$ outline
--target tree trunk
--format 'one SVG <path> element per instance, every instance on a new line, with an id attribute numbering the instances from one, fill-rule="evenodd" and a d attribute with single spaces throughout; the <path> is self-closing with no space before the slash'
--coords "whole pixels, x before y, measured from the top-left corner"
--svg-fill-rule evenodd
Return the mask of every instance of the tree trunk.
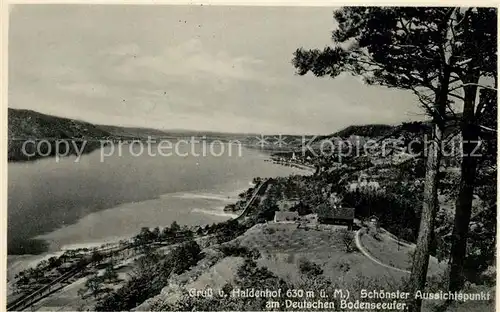
<path id="1" fill-rule="evenodd" d="M 441 83 L 440 90 L 436 95 L 433 120 L 433 129 L 430 139 L 430 143 L 426 152 L 427 159 L 426 166 L 423 205 L 421 213 L 421 218 L 415 252 L 413 257 L 411 274 L 409 284 L 409 291 L 411 300 L 409 304 L 409 311 L 414 312 L 419 312 L 421 308 L 422 299 L 415 299 L 415 295 L 417 291 L 424 291 L 426 281 L 429 259 L 429 252 L 432 240 L 432 234 L 434 230 L 435 219 L 439 206 L 437 195 L 438 189 L 440 160 L 442 155 L 442 140 L 445 120 L 444 120 L 449 82 L 449 73 L 445 73 Z"/>
<path id="2" fill-rule="evenodd" d="M 426 169 L 424 192 L 423 206 L 421 214 L 421 218 L 415 252 L 413 257 L 412 268 L 410 278 L 410 296 L 412 296 L 419 290 L 423 291 L 425 286 L 429 260 L 429 252 L 436 213 L 438 209 L 438 203 L 437 196 L 438 182 L 439 166 L 441 155 L 440 144 L 442 137 L 442 130 L 438 125 L 434 125 L 432 143 L 428 150 Z M 411 302 L 410 311 L 415 312 L 420 311 L 421 301 L 416 299 Z"/>
<path id="3" fill-rule="evenodd" d="M 465 280 L 464 271 L 464 262 L 466 255 L 466 246 L 470 220 L 471 216 L 473 195 L 478 157 L 472 155 L 479 139 L 478 132 L 475 121 L 475 114 L 474 110 L 477 90 L 476 86 L 464 87 L 464 105 L 461 129 L 462 130 L 463 150 L 461 166 L 461 179 L 459 185 L 459 193 L 456 202 L 454 227 L 452 234 L 452 244 L 450 254 L 450 263 L 449 290 L 454 291 L 460 290 L 464 285 Z"/>

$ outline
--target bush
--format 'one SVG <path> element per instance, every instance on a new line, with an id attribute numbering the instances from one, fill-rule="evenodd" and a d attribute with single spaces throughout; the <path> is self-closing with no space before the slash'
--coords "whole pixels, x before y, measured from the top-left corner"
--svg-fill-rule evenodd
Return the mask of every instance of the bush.
<path id="1" fill-rule="evenodd" d="M 310 206 L 301 202 L 300 203 L 290 209 L 290 211 L 297 211 L 300 217 L 301 216 L 307 215 L 312 213 L 314 213 L 313 212 Z"/>
<path id="2" fill-rule="evenodd" d="M 378 230 L 376 229 L 370 229 L 369 232 L 370 235 L 376 240 L 380 242 L 381 240 L 382 242 L 382 239 Z"/>
<path id="3" fill-rule="evenodd" d="M 232 211 L 236 211 L 239 209 L 235 206 L 237 205 L 235 204 L 231 203 L 233 204 L 229 204 L 224 207 L 224 211 L 229 211 L 234 212 Z"/>
<path id="4" fill-rule="evenodd" d="M 349 262 L 343 259 L 342 259 L 336 263 L 336 266 L 340 271 L 345 273 L 346 272 L 350 270 L 351 266 Z"/>
<path id="5" fill-rule="evenodd" d="M 301 259 L 299 263 L 299 269 L 301 273 L 310 277 L 315 277 L 323 274 L 323 269 L 317 264 L 306 259 Z"/>
<path id="6" fill-rule="evenodd" d="M 263 229 L 263 233 L 266 234 L 270 234 L 270 235 L 275 233 L 276 231 L 276 229 L 269 227 L 267 227 Z"/>
<path id="7" fill-rule="evenodd" d="M 342 241 L 345 247 L 345 251 L 349 253 L 355 250 L 355 247 L 354 234 L 352 231 L 348 230 L 342 230 L 341 237 L 342 237 Z"/>
<path id="8" fill-rule="evenodd" d="M 193 240 L 191 240 L 174 249 L 170 255 L 170 263 L 173 268 L 173 272 L 176 274 L 181 274 L 199 261 L 201 250 L 200 246 Z"/>
<path id="9" fill-rule="evenodd" d="M 248 247 L 244 246 L 239 246 L 231 244 L 227 244 L 229 245 L 220 245 L 219 250 L 226 256 L 242 257 L 246 258 L 257 259 L 260 257 L 260 252 L 256 249 L 249 249 Z"/>

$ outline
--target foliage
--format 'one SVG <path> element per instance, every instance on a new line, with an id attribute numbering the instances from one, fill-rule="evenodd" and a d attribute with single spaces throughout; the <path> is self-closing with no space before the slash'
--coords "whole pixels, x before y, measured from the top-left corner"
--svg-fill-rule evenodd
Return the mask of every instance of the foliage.
<path id="1" fill-rule="evenodd" d="M 370 124 L 368 125 L 355 125 L 349 126 L 333 134 L 332 133 L 332 137 L 336 137 L 347 138 L 354 135 L 359 136 L 375 138 L 376 137 L 381 137 L 385 136 L 393 131 L 394 126 L 382 124 Z"/>
<path id="2" fill-rule="evenodd" d="M 104 260 L 104 255 L 100 252 L 96 250 L 97 251 L 93 251 L 91 255 L 91 262 L 99 263 Z"/>
<path id="3" fill-rule="evenodd" d="M 103 311 L 118 311 L 129 310 L 135 307 L 143 301 L 160 293 L 161 289 L 166 286 L 171 273 L 180 274 L 196 264 L 201 258 L 201 248 L 195 241 L 191 240 L 176 248 L 168 254 L 164 255 L 153 252 L 148 253 L 139 259 L 136 264 L 136 268 L 130 280 L 122 287 L 99 300 L 94 310 Z"/>
<path id="4" fill-rule="evenodd" d="M 307 215 L 313 213 L 313 209 L 310 207 L 311 206 L 306 204 L 301 201 L 300 203 L 290 208 L 290 211 L 297 211 L 300 217 L 301 216 Z"/>
<path id="5" fill-rule="evenodd" d="M 256 220 L 257 218 L 257 223 L 264 223 L 267 221 L 269 221 L 273 220 L 276 211 L 279 211 L 279 207 L 277 205 L 275 200 L 269 197 L 266 197 L 262 202 L 260 206 L 260 210 L 257 215 Z"/>
<path id="6" fill-rule="evenodd" d="M 299 262 L 299 269 L 301 273 L 310 277 L 315 277 L 319 276 L 323 274 L 323 269 L 317 264 L 306 259 L 301 259 Z"/>
<path id="7" fill-rule="evenodd" d="M 55 138 L 59 139 L 80 138 L 84 139 L 105 138 L 110 135 L 107 131 L 98 126 L 86 122 L 43 114 L 30 110 L 8 108 L 8 130 L 9 138 Z M 29 144 L 24 145 L 25 141 L 19 140 L 9 140 L 8 149 L 8 161 L 19 161 L 34 160 L 42 157 L 50 152 L 50 156 L 54 156 L 56 151 L 56 139 L 48 140 L 49 145 L 41 144 L 38 150 Z M 46 245 L 42 244 L 40 240 L 31 240 L 23 246 L 14 246 L 9 239 L 9 255 L 13 250 L 26 249 L 24 252 L 28 251 L 35 252 L 42 252 Z M 78 149 L 83 148 L 83 153 L 88 153 L 98 148 L 100 144 L 88 141 L 84 146 L 79 142 L 75 142 L 76 146 L 70 145 L 69 149 L 69 154 L 76 154 Z M 26 152 L 23 152 L 23 148 L 26 148 Z M 27 156 L 30 154 L 34 154 L 34 156 Z"/>
<path id="8" fill-rule="evenodd" d="M 366 83 L 410 90 L 414 92 L 432 119 L 435 130 L 434 139 L 440 140 L 447 118 L 446 110 L 453 112 L 451 97 L 463 100 L 462 136 L 466 141 L 475 136 L 475 99 L 480 77 L 497 77 L 496 59 L 497 15 L 495 8 L 403 7 L 344 7 L 333 14 L 338 25 L 332 36 L 335 46 L 312 50 L 297 49 L 294 55 L 293 64 L 301 76 L 311 71 L 316 76 L 336 77 L 345 72 L 363 77 Z M 428 256 L 434 230 L 434 218 L 438 209 L 437 194 L 440 148 L 435 155 L 431 149 L 427 156 L 426 189 L 423 208 L 418 242 L 412 272 L 414 290 L 424 287 L 427 269 L 423 260 Z M 455 280 L 453 288 L 460 287 L 464 256 L 471 212 L 472 187 L 476 173 L 475 166 L 463 166 L 460 186 L 460 196 L 457 201 L 455 226 L 453 232 L 454 237 L 451 254 L 452 274 L 460 277 Z M 414 310 L 420 310 L 420 300 L 412 302 Z M 463 161 L 473 164 L 475 162 L 464 157 Z M 462 89 L 463 95 L 451 91 Z"/>
<path id="9" fill-rule="evenodd" d="M 355 244 L 354 239 L 354 234 L 353 232 L 349 230 L 343 229 L 341 234 L 342 240 L 343 243 L 345 247 L 345 251 L 349 253 L 353 251 L 354 251 Z"/>
<path id="10" fill-rule="evenodd" d="M 405 185 L 399 183 L 389 187 L 387 191 L 382 193 L 366 192 L 346 192 L 344 195 L 344 204 L 351 207 L 355 208 L 355 213 L 358 218 L 363 217 L 367 218 L 373 215 L 379 216 L 380 220 L 380 225 L 385 228 L 390 232 L 406 240 L 414 242 L 415 241 L 419 223 L 419 212 L 418 210 L 421 205 L 422 199 L 422 192 L 415 189 L 417 186 L 409 184 Z"/>
<path id="11" fill-rule="evenodd" d="M 89 290 L 92 295 L 96 298 L 100 295 L 103 290 L 103 281 L 102 277 L 101 277 L 96 274 L 94 274 L 94 275 L 88 278 L 85 283 L 85 288 Z"/>
<path id="12" fill-rule="evenodd" d="M 245 246 L 240 246 L 236 244 L 223 244 L 219 246 L 219 250 L 224 253 L 225 256 L 243 257 L 253 259 L 258 259 L 260 256 L 260 252 L 256 249 L 251 249 Z"/>
<path id="13" fill-rule="evenodd" d="M 262 178 L 260 177 L 254 177 L 252 181 L 252 183 L 257 185 L 258 184 L 262 182 Z"/>
<path id="14" fill-rule="evenodd" d="M 193 240 L 191 240 L 174 249 L 170 255 L 170 259 L 169 260 L 170 264 L 173 268 L 173 273 L 180 274 L 190 268 L 193 264 L 197 263 L 200 258 L 201 249 L 199 245 Z"/>
<path id="15" fill-rule="evenodd" d="M 174 242 L 194 237 L 194 231 L 185 226 L 181 227 L 176 221 L 173 221 L 170 227 L 165 227 L 161 231 L 158 226 L 152 230 L 147 227 L 143 227 L 138 235 L 134 236 L 133 240 L 133 244 L 139 248 L 146 249 L 149 247 L 146 245 L 156 242 Z"/>
<path id="16" fill-rule="evenodd" d="M 114 282 L 118 281 L 118 273 L 113 269 L 113 265 L 108 265 L 110 266 L 107 266 L 102 276 L 104 281 L 106 281 L 110 283 L 114 283 Z"/>
<path id="17" fill-rule="evenodd" d="M 264 297 L 255 297 L 223 296 L 215 293 L 214 297 L 197 297 L 185 296 L 179 301 L 175 303 L 170 303 L 166 302 L 158 306 L 156 306 L 151 310 L 160 311 L 194 311 L 192 310 L 201 311 L 259 311 L 266 310 L 266 303 L 268 299 Z M 247 258 L 244 263 L 238 270 L 236 277 L 233 283 L 224 285 L 222 289 L 228 292 L 235 288 L 244 289 L 249 289 L 253 288 L 257 290 L 262 290 L 266 289 L 275 290 L 279 288 L 285 290 L 289 288 L 286 282 L 276 276 L 265 267 L 260 267 L 252 260 Z M 283 301 L 283 298 L 275 298 L 280 301 Z"/>

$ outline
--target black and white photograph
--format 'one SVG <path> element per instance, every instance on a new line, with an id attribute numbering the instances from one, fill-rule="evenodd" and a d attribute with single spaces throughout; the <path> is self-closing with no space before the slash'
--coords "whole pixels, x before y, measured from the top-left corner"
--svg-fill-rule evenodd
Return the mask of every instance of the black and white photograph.
<path id="1" fill-rule="evenodd" d="M 11 311 L 356 311 L 495 312 L 497 212 L 497 6 L 345 6 L 338 4 L 272 4 L 148 3 L 6 3 L 2 26 L 8 27 L 4 33 L 5 93 L 5 190 L 6 310 Z"/>

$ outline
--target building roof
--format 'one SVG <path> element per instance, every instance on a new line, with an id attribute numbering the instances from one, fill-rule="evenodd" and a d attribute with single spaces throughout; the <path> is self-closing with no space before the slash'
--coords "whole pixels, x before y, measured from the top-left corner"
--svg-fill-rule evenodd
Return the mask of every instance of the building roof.
<path id="1" fill-rule="evenodd" d="M 338 208 L 329 210 L 323 210 L 318 213 L 318 217 L 321 218 L 329 218 L 345 220 L 350 220 L 354 219 L 355 213 L 355 209 L 353 208 L 339 207 Z"/>
<path id="2" fill-rule="evenodd" d="M 334 217 L 336 219 L 354 219 L 355 213 L 355 209 L 353 208 L 348 208 L 340 207 L 336 209 L 335 208 Z"/>

